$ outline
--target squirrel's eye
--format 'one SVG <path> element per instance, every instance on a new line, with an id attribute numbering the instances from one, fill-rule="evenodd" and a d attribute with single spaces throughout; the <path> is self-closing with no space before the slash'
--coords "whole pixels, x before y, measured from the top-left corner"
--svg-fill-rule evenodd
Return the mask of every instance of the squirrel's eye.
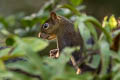
<path id="1" fill-rule="evenodd" d="M 44 29 L 48 29 L 49 25 L 48 23 L 45 23 L 43 26 Z"/>

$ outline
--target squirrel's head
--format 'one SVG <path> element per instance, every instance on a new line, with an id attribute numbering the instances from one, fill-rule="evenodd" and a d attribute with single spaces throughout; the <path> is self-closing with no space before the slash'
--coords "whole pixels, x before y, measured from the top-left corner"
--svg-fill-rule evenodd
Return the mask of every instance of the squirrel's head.
<path id="1" fill-rule="evenodd" d="M 56 38 L 56 36 L 58 29 L 59 25 L 59 21 L 60 17 L 56 15 L 56 13 L 55 12 L 52 12 L 51 11 L 50 16 L 46 22 L 45 20 L 45 22 L 41 27 L 41 31 L 38 36 L 39 37 L 46 39 L 51 40 Z"/>

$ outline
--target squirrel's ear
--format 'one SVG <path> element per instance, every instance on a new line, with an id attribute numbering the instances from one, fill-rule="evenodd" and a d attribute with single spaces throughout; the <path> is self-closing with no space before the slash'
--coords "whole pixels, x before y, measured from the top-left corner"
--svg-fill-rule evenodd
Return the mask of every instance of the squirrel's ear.
<path id="1" fill-rule="evenodd" d="M 58 19 L 57 18 L 57 16 L 55 12 L 51 12 L 50 15 L 50 17 L 54 20 Z"/>

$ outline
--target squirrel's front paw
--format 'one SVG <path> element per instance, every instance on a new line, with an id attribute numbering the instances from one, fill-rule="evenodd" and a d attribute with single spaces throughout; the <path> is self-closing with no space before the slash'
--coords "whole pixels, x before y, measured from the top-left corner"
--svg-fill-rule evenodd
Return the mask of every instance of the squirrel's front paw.
<path id="1" fill-rule="evenodd" d="M 59 49 L 52 49 L 54 50 L 50 50 L 50 57 L 54 58 L 58 58 L 59 56 Z"/>

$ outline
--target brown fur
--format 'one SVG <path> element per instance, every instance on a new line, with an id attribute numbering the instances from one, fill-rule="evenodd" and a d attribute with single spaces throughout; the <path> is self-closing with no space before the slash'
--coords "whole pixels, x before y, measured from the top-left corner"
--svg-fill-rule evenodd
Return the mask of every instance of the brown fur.
<path id="1" fill-rule="evenodd" d="M 61 52 L 63 48 L 67 47 L 80 46 L 80 50 L 79 51 L 75 51 L 72 55 L 70 59 L 71 59 L 70 65 L 72 61 L 72 64 L 77 71 L 76 73 L 79 74 L 81 73 L 81 69 L 78 66 L 76 62 L 76 61 L 80 60 L 82 56 L 83 44 L 83 40 L 79 32 L 76 32 L 74 29 L 74 24 L 72 23 L 73 22 L 61 16 L 57 16 L 56 13 L 53 12 L 50 14 L 50 18 L 43 24 L 41 28 L 41 32 L 39 33 L 39 37 L 50 40 L 55 39 L 56 39 L 57 43 L 57 49 L 54 49 L 50 51 L 50 57 L 57 58 L 60 56 L 60 52 Z"/>
<path id="2" fill-rule="evenodd" d="M 49 24 L 49 28 L 47 29 L 45 29 L 43 28 L 44 24 L 42 25 L 41 30 L 40 36 L 41 38 L 45 38 L 49 40 L 56 39 L 57 41 L 57 47 L 58 51 L 62 52 L 61 51 L 63 48 L 69 46 L 67 47 L 80 46 L 81 50 L 79 52 L 73 53 L 77 56 L 81 56 L 81 52 L 83 49 L 83 41 L 79 32 L 75 32 L 73 23 L 71 23 L 73 22 L 61 16 L 57 16 L 56 13 L 52 12 L 49 19 L 44 23 L 48 23 Z M 53 51 L 51 52 L 55 52 L 57 51 Z M 49 38 L 52 37 L 51 39 Z M 53 36 L 54 34 L 54 38 Z M 42 36 L 43 35 L 45 36 Z M 48 37 L 45 37 L 46 36 Z"/>

